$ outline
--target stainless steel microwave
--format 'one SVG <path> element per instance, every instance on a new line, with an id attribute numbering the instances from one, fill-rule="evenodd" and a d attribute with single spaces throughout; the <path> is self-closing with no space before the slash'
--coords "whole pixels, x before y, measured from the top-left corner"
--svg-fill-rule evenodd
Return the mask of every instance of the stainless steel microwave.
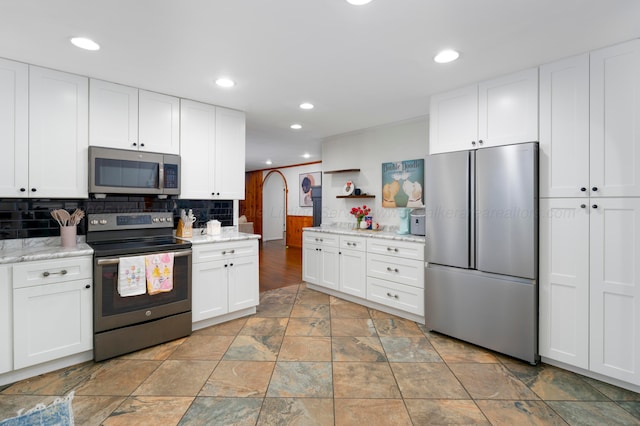
<path id="1" fill-rule="evenodd" d="M 89 194 L 120 194 L 143 195 L 178 195 L 180 191 L 180 156 L 178 155 L 89 146 Z"/>

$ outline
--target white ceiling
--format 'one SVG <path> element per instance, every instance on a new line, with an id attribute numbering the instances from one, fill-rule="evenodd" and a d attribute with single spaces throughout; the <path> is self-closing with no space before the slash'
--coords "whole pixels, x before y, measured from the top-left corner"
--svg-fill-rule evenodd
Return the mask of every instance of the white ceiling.
<path id="1" fill-rule="evenodd" d="M 274 167 L 321 160 L 321 138 L 427 114 L 431 94 L 640 36 L 640 0 L 375 0 L 360 8 L 339 0 L 0 0 L 0 57 L 12 59 L 241 110 L 247 113 L 247 170 L 268 168 L 264 161 L 271 158 Z M 89 36 L 102 46 L 98 52 L 81 51 L 68 43 L 71 36 Z M 461 52 L 460 60 L 441 66 L 431 60 L 437 51 L 448 46 Z M 232 89 L 220 89 L 212 82 L 220 75 L 231 76 L 238 84 Z M 317 105 L 312 111 L 302 111 L 297 106 L 305 100 Z M 296 132 L 288 127 L 296 121 L 304 127 Z"/>

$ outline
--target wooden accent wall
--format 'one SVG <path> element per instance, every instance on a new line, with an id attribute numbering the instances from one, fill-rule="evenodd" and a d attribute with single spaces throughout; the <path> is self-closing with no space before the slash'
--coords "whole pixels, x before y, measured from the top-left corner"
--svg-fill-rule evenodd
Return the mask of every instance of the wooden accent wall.
<path id="1" fill-rule="evenodd" d="M 291 247 L 302 247 L 302 229 L 305 227 L 313 227 L 313 216 L 294 216 L 288 215 L 286 219 L 286 244 Z"/>
<path id="2" fill-rule="evenodd" d="M 254 226 L 254 233 L 262 235 L 262 171 L 245 172 L 245 200 L 240 200 L 239 205 L 239 216 L 244 215 L 247 217 L 248 222 L 253 222 Z"/>

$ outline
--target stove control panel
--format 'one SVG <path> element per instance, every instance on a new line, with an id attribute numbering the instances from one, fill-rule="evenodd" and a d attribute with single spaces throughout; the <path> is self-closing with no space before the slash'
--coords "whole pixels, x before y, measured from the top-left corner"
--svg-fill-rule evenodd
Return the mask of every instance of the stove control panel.
<path id="1" fill-rule="evenodd" d="M 88 218 L 88 232 L 97 231 L 132 229 L 165 228 L 169 228 L 173 227 L 173 212 L 144 212 L 142 213 L 118 213 L 96 214 L 90 214 Z"/>

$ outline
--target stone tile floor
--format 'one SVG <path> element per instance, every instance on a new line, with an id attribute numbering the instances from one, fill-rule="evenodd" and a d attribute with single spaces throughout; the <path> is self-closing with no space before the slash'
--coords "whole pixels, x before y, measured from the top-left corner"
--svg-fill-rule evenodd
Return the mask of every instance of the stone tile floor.
<path id="1" fill-rule="evenodd" d="M 302 284 L 263 292 L 257 314 L 194 332 L 192 336 L 99 363 L 89 362 L 19 382 L 4 388 L 0 393 L 0 419 L 13 416 L 17 410 L 52 401 L 57 397 L 75 391 L 73 406 L 76 425 L 428 425 L 434 424 L 555 425 L 640 425 L 640 394 L 625 390 L 544 364 L 533 366 L 427 330 L 416 323 L 310 290 Z"/>

